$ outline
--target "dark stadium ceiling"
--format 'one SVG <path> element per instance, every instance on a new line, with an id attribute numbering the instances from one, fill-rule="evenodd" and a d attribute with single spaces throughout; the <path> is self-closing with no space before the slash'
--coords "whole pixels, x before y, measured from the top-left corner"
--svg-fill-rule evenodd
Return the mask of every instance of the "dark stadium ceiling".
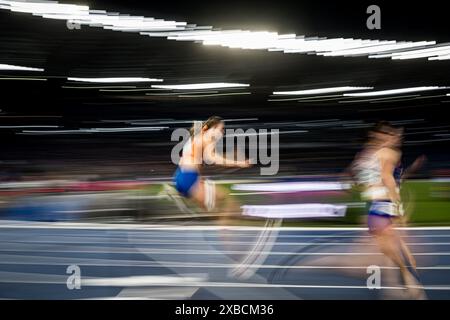
<path id="1" fill-rule="evenodd" d="M 406 113 L 413 111 L 416 118 L 424 117 L 448 104 L 450 91 L 449 60 L 432 60 L 437 57 L 446 58 L 450 52 L 445 11 L 438 2 L 425 8 L 406 1 L 377 2 L 381 9 L 381 30 L 369 30 L 366 25 L 368 1 L 313 1 L 278 2 L 188 1 L 176 3 L 165 1 L 67 1 L 59 3 L 89 6 L 90 10 L 103 10 L 114 16 L 118 13 L 132 17 L 145 17 L 187 23 L 189 30 L 183 32 L 209 30 L 244 30 L 276 33 L 295 40 L 295 46 L 306 37 L 307 45 L 318 43 L 310 51 L 292 52 L 281 46 L 266 45 L 266 34 L 253 34 L 247 37 L 235 32 L 235 36 L 215 41 L 234 48 L 202 44 L 203 38 L 194 37 L 188 41 L 175 41 L 172 33 L 167 36 L 150 36 L 115 25 L 68 24 L 66 18 L 51 19 L 36 8 L 5 0 L 0 3 L 0 64 L 43 69 L 43 71 L 15 70 L 0 70 L 2 125 L 22 125 L 14 116 L 53 116 L 53 123 L 67 127 L 79 127 L 81 122 L 123 118 L 203 118 L 210 113 L 271 119 L 334 117 L 380 118 L 389 109 L 400 118 Z M 346 89 L 316 94 L 273 95 L 277 92 L 363 87 L 375 92 L 418 87 L 417 91 L 368 97 L 348 96 Z M 160 82 L 97 83 L 74 81 L 70 77 L 85 78 L 109 78 L 134 77 L 156 79 Z M 387 41 L 387 47 L 412 43 L 414 47 L 394 47 L 389 56 L 378 58 L 372 56 L 387 53 L 381 50 L 366 53 L 364 46 L 377 46 L 357 39 Z M 227 88 L 155 88 L 156 84 L 166 86 L 205 83 L 239 83 L 247 86 Z M 362 52 L 342 51 L 332 47 L 342 45 L 343 38 L 350 48 L 363 48 Z M 413 59 L 397 59 L 402 53 L 410 54 L 415 49 L 419 55 L 425 53 L 425 57 Z M 262 48 L 244 49 L 258 43 L 258 35 L 263 37 Z M 336 43 L 326 39 L 338 39 Z"/>

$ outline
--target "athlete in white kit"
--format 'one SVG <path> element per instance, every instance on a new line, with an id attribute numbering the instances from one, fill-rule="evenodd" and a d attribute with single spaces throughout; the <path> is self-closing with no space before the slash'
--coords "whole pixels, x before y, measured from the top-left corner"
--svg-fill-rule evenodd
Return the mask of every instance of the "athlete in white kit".
<path id="1" fill-rule="evenodd" d="M 416 262 L 408 247 L 395 229 L 393 224 L 401 221 L 404 213 L 400 195 L 400 184 L 403 171 L 401 160 L 402 129 L 395 128 L 387 122 L 380 122 L 371 132 L 366 147 L 355 159 L 352 170 L 363 190 L 363 198 L 369 202 L 368 223 L 369 232 L 373 235 L 382 253 L 390 259 L 399 267 L 405 286 L 409 288 L 412 294 L 417 297 L 423 296 L 423 292 L 418 284 L 418 276 L 416 270 Z"/>

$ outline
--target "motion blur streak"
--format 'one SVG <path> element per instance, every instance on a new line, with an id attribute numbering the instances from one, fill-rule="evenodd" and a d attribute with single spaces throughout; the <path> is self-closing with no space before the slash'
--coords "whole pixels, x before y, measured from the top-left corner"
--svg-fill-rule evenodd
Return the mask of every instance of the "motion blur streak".
<path id="1" fill-rule="evenodd" d="M 345 87 L 321 88 L 321 89 L 302 90 L 294 91 L 277 91 L 272 93 L 275 95 L 301 95 L 320 94 L 325 93 L 342 92 L 349 91 L 366 90 L 373 89 L 373 87 L 353 87 L 347 86 Z"/>
<path id="2" fill-rule="evenodd" d="M 388 90 L 376 91 L 369 92 L 355 93 L 345 93 L 344 96 L 355 97 L 375 96 L 390 95 L 404 93 L 417 92 L 435 90 L 439 90 L 446 89 L 450 88 L 450 87 L 429 86 L 427 87 L 417 87 L 405 88 Z"/>
<path id="3" fill-rule="evenodd" d="M 333 182 L 287 182 L 285 183 L 273 183 L 247 184 L 233 185 L 232 188 L 233 190 L 254 191 L 264 191 L 287 192 L 312 191 L 318 191 L 341 190 L 350 189 L 351 185 Z"/>
<path id="4" fill-rule="evenodd" d="M 185 90 L 206 89 L 227 88 L 231 88 L 248 87 L 249 85 L 250 84 L 230 83 L 200 83 L 198 84 L 194 84 L 172 85 L 152 85 L 152 88 L 164 89 L 181 90 Z"/>
<path id="5" fill-rule="evenodd" d="M 83 82 L 102 83 L 117 83 L 138 82 L 161 82 L 164 80 L 160 79 L 150 78 L 129 77 L 107 78 L 85 78 L 73 77 L 69 77 L 68 80 L 75 81 Z"/>
<path id="6" fill-rule="evenodd" d="M 345 216 L 346 206 L 342 205 L 338 206 L 329 204 L 306 204 L 269 205 L 247 205 L 243 206 L 243 215 L 268 218 L 309 218 L 332 217 L 341 217 Z"/>
<path id="7" fill-rule="evenodd" d="M 0 64 L 0 70 L 21 71 L 44 71 L 44 69 L 38 68 L 33 68 L 29 67 L 19 66 L 4 64 Z"/>
<path id="8" fill-rule="evenodd" d="M 445 59 L 448 55 L 448 51 L 441 48 L 442 44 L 438 44 L 434 41 L 405 42 L 401 41 L 367 40 L 348 38 L 325 39 L 309 38 L 292 34 L 280 35 L 276 32 L 235 30 L 215 30 L 211 27 L 198 26 L 184 22 L 168 21 L 161 19 L 107 13 L 103 10 L 90 10 L 89 7 L 70 4 L 61 4 L 54 2 L 29 1 L 25 2 L 0 0 L 0 8 L 16 12 L 31 13 L 49 19 L 65 20 L 72 24 L 87 25 L 94 27 L 101 27 L 108 30 L 127 32 L 135 32 L 153 37 L 165 37 L 170 40 L 185 41 L 198 41 L 206 45 L 216 45 L 233 48 L 250 49 L 262 49 L 272 51 L 281 51 L 287 53 L 312 53 L 325 56 L 358 56 L 362 55 L 376 57 L 380 53 L 384 57 L 395 58 L 386 54 L 393 53 L 397 54 L 408 53 L 412 50 L 425 48 L 436 49 L 415 56 L 416 58 Z"/>

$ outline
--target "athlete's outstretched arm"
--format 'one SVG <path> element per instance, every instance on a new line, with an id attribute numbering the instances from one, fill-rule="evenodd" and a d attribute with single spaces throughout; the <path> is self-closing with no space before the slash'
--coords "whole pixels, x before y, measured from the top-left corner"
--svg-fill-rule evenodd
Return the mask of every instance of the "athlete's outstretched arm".
<path id="1" fill-rule="evenodd" d="M 402 176 L 403 179 L 407 179 L 408 178 L 416 172 L 424 165 L 427 160 L 427 157 L 424 155 L 420 155 L 413 163 L 413 164 L 406 169 Z"/>
<path id="2" fill-rule="evenodd" d="M 228 159 L 227 158 L 217 154 L 215 148 L 215 142 L 210 140 L 210 141 L 206 142 L 205 144 L 203 156 L 207 163 L 212 164 L 218 165 L 226 167 L 236 167 L 245 168 L 250 166 L 250 164 L 249 160 L 239 161 Z"/>

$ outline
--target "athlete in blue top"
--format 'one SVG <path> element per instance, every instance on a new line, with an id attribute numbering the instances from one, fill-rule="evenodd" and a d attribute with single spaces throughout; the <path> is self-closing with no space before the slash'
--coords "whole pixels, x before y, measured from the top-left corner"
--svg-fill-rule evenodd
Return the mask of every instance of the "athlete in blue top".
<path id="1" fill-rule="evenodd" d="M 181 195 L 191 199 L 200 206 L 210 211 L 214 209 L 217 198 L 223 198 L 224 196 L 221 192 L 217 192 L 215 186 L 201 178 L 200 167 L 205 163 L 219 165 L 227 167 L 234 167 L 245 168 L 250 166 L 249 160 L 241 161 L 236 161 L 224 158 L 216 153 L 215 148 L 216 143 L 224 135 L 224 122 L 222 118 L 217 116 L 212 116 L 198 128 L 191 128 L 191 136 L 183 148 L 181 158 L 174 176 L 174 181 L 175 187 Z"/>

